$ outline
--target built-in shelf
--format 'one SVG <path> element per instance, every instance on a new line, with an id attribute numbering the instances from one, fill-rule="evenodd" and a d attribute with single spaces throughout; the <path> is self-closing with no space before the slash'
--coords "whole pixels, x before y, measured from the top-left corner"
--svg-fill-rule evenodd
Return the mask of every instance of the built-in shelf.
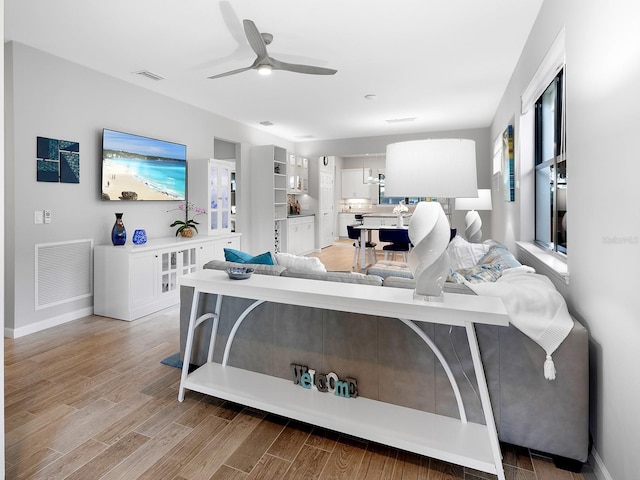
<path id="1" fill-rule="evenodd" d="M 419 454 L 484 471 L 495 469 L 487 428 L 482 424 L 463 423 L 456 419 L 360 397 L 347 398 L 305 389 L 289 380 L 213 363 L 207 363 L 188 376 L 184 386 L 188 389 L 300 421 Z"/>

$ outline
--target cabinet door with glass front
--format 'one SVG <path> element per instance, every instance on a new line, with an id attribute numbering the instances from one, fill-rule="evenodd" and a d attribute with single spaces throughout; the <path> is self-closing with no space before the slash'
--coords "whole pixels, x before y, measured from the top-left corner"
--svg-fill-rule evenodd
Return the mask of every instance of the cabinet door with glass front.
<path id="1" fill-rule="evenodd" d="M 235 163 L 217 160 L 210 160 L 209 163 L 209 233 L 231 232 L 231 209 L 232 205 L 231 196 L 231 183 L 232 173 L 235 169 Z"/>

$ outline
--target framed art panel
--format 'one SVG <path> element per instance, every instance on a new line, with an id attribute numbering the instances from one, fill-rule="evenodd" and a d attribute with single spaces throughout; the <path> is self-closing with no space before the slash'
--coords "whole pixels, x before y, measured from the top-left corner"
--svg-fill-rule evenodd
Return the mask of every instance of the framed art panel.
<path id="1" fill-rule="evenodd" d="M 37 137 L 37 181 L 44 182 L 79 183 L 79 143 L 70 141 L 53 139 L 42 137 Z"/>
<path id="2" fill-rule="evenodd" d="M 502 167 L 503 181 L 504 199 L 508 202 L 513 202 L 515 199 L 515 189 L 514 146 L 514 140 L 513 125 L 508 125 L 502 136 Z"/>

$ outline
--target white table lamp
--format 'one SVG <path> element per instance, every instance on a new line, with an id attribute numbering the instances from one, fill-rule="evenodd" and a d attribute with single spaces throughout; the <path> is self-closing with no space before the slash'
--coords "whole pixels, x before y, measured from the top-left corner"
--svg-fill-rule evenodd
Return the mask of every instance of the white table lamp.
<path id="1" fill-rule="evenodd" d="M 481 241 L 482 235 L 482 222 L 478 210 L 492 210 L 491 189 L 478 189 L 478 198 L 455 198 L 455 210 L 468 210 L 465 219 L 466 228 L 465 231 L 465 237 L 470 242 L 477 243 Z"/>
<path id="2" fill-rule="evenodd" d="M 475 141 L 466 139 L 432 139 L 395 143 L 387 146 L 385 172 L 385 195 L 401 197 L 472 197 L 477 195 L 477 185 Z M 416 283 L 416 295 L 428 300 L 442 298 L 442 288 L 449 272 L 449 258 L 446 250 L 450 239 L 450 224 L 439 202 L 420 202 L 414 211 L 409 224 L 409 236 L 414 246 L 408 256 L 408 262 Z"/>

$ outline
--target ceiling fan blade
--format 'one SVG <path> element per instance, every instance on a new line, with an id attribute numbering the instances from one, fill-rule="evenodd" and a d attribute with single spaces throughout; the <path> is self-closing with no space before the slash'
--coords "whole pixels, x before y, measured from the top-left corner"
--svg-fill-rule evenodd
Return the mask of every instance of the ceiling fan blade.
<path id="1" fill-rule="evenodd" d="M 269 62 L 273 69 L 278 70 L 282 70 L 294 72 L 298 73 L 318 75 L 332 75 L 338 72 L 337 70 L 328 68 L 282 62 L 272 58 L 269 58 Z"/>
<path id="2" fill-rule="evenodd" d="M 246 71 L 254 68 L 254 65 L 251 65 L 251 66 L 238 69 L 219 74 L 212 76 L 206 78 L 210 79 L 215 79 L 232 75 Z"/>
<path id="3" fill-rule="evenodd" d="M 266 58 L 267 54 L 266 45 L 262 36 L 253 21 L 244 18 L 243 23 L 246 37 L 251 47 L 258 57 L 260 59 Z"/>

